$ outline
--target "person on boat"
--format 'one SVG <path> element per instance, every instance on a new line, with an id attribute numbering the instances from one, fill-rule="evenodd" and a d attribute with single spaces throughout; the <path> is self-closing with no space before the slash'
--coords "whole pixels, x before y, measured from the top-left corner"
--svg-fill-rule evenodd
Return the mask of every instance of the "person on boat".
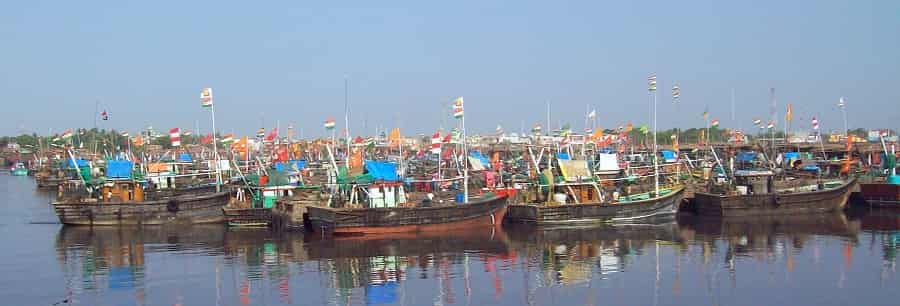
<path id="1" fill-rule="evenodd" d="M 431 206 L 433 202 L 434 194 L 432 193 L 428 193 L 425 198 L 424 197 L 422 201 L 420 204 L 421 207 L 431 207 Z"/>

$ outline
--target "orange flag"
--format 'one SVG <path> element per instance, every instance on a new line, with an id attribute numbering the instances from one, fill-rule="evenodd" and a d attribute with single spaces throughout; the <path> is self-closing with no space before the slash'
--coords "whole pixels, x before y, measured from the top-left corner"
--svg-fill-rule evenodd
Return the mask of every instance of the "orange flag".
<path id="1" fill-rule="evenodd" d="M 400 131 L 399 128 L 393 128 L 390 133 L 388 138 L 389 142 L 393 145 L 399 145 L 401 141 Z"/>
<path id="2" fill-rule="evenodd" d="M 598 141 L 602 139 L 603 135 L 603 129 L 601 128 L 596 128 L 591 138 L 592 141 Z"/>

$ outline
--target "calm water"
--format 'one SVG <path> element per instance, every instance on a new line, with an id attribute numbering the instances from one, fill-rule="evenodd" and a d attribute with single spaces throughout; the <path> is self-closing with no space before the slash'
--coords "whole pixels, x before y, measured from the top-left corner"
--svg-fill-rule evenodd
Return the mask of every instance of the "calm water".
<path id="1" fill-rule="evenodd" d="M 63 227 L 57 223 L 49 203 L 51 196 L 34 191 L 32 179 L 1 175 L 0 241 L 5 246 L 0 255 L 0 305 L 50 305 L 66 300 L 73 305 L 615 305 L 900 305 L 896 257 L 900 240 L 900 212 L 860 212 L 812 217 L 731 220 L 683 218 L 669 224 L 563 229 L 508 228 L 503 231 L 462 232 L 452 236 L 402 236 L 378 240 L 323 240 L 298 234 L 279 234 L 266 231 L 228 230 L 220 226 L 135 229 Z"/>

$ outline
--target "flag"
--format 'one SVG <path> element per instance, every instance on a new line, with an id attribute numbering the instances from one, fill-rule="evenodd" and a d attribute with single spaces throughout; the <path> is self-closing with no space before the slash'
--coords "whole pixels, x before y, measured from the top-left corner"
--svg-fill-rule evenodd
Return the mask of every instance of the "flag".
<path id="1" fill-rule="evenodd" d="M 452 131 L 446 134 L 442 140 L 443 145 L 444 144 L 451 143 L 452 141 Z"/>
<path id="2" fill-rule="evenodd" d="M 234 138 L 233 134 L 226 134 L 221 141 L 222 143 L 227 144 L 231 144 L 234 142 Z"/>
<path id="3" fill-rule="evenodd" d="M 771 119 L 768 123 L 767 128 L 770 129 L 774 128 L 775 126 L 775 125 L 774 121 L 771 121 Z"/>
<path id="4" fill-rule="evenodd" d="M 498 136 L 503 135 L 503 131 L 504 132 L 501 125 L 498 124 L 495 130 L 495 132 Z"/>
<path id="5" fill-rule="evenodd" d="M 819 123 L 816 117 L 812 117 L 811 122 L 813 130 L 818 130 L 819 128 Z"/>
<path id="6" fill-rule="evenodd" d="M 598 141 L 602 139 L 603 135 L 603 130 L 602 128 L 598 128 L 596 129 L 595 129 L 592 136 L 591 135 L 591 140 L 596 141 Z"/>
<path id="7" fill-rule="evenodd" d="M 262 138 L 265 136 L 265 130 L 264 128 L 260 128 L 257 133 L 256 136 L 256 137 L 261 139 Z"/>
<path id="8" fill-rule="evenodd" d="M 178 128 L 174 128 L 170 129 L 170 140 L 171 144 L 173 147 L 177 147 L 181 145 L 180 136 L 180 129 Z"/>
<path id="9" fill-rule="evenodd" d="M 672 91 L 673 103 L 678 101 L 678 100 L 680 96 L 680 89 L 678 85 L 677 84 L 673 86 Z"/>
<path id="10" fill-rule="evenodd" d="M 65 130 L 63 134 L 61 135 L 61 139 L 66 140 L 70 139 L 73 135 L 72 131 L 70 130 Z"/>
<path id="11" fill-rule="evenodd" d="M 708 119 L 709 118 L 708 107 L 708 106 L 704 109 L 704 113 L 703 111 L 702 115 L 704 119 Z"/>
<path id="12" fill-rule="evenodd" d="M 143 145 L 143 137 L 141 136 L 136 136 L 133 140 L 133 142 L 134 146 L 139 147 Z"/>
<path id="13" fill-rule="evenodd" d="M 673 146 L 673 151 L 677 152 L 675 153 L 679 152 L 679 143 L 678 136 L 677 134 L 673 134 L 669 137 L 671 137 Z"/>
<path id="14" fill-rule="evenodd" d="M 213 99 L 212 88 L 203 88 L 201 91 L 200 100 L 201 98 L 201 106 L 204 107 L 212 107 L 213 105 Z"/>
<path id="15" fill-rule="evenodd" d="M 628 133 L 632 132 L 633 130 L 633 125 L 632 123 L 628 123 L 625 129 L 625 132 Z"/>
<path id="16" fill-rule="evenodd" d="M 649 129 L 647 125 L 642 125 L 639 127 L 639 131 L 643 134 L 647 134 L 649 133 Z"/>
<path id="17" fill-rule="evenodd" d="M 571 130 L 570 123 L 569 125 L 568 123 L 564 125 L 560 131 L 559 134 L 561 137 L 568 137 L 571 132 Z"/>
<path id="18" fill-rule="evenodd" d="M 435 132 L 432 136 L 431 143 L 431 147 L 430 151 L 435 154 L 440 154 L 441 150 L 441 139 L 440 132 Z"/>
<path id="19" fill-rule="evenodd" d="M 328 130 L 331 130 L 335 128 L 335 119 L 331 118 L 327 118 L 324 123 L 324 127 Z"/>
<path id="20" fill-rule="evenodd" d="M 274 141 L 278 136 L 278 129 L 277 127 L 270 131 L 270 132 L 265 138 L 266 141 Z"/>
<path id="21" fill-rule="evenodd" d="M 109 118 L 108 114 L 106 110 L 105 109 L 102 113 L 101 111 L 101 119 L 105 121 L 109 119 Z"/>
<path id="22" fill-rule="evenodd" d="M 719 124 L 719 120 L 715 119 L 714 118 L 711 122 L 711 127 L 717 127 Z"/>
<path id="23" fill-rule="evenodd" d="M 205 136 L 201 139 L 201 144 L 211 144 L 213 141 L 213 134 L 211 133 Z"/>
<path id="24" fill-rule="evenodd" d="M 596 117 L 596 110 L 591 110 L 587 115 L 588 118 L 591 119 L 595 119 Z"/>
<path id="25" fill-rule="evenodd" d="M 792 104 L 789 103 L 787 106 L 787 110 L 785 116 L 785 121 L 787 122 L 791 122 L 793 118 Z"/>
<path id="26" fill-rule="evenodd" d="M 451 131 L 451 143 L 461 143 L 462 141 L 462 135 L 460 130 L 456 128 L 453 128 Z"/>
<path id="27" fill-rule="evenodd" d="M 192 132 L 189 130 L 187 130 L 183 132 L 182 133 L 183 136 L 188 136 L 192 135 Z"/>
<path id="28" fill-rule="evenodd" d="M 657 83 L 656 76 L 657 75 L 653 74 L 648 77 L 648 90 L 651 91 L 655 91 L 657 88 Z"/>
<path id="29" fill-rule="evenodd" d="M 453 114 L 454 118 L 461 119 L 464 115 L 464 106 L 463 108 L 464 102 L 463 97 L 457 97 L 453 102 Z"/>
<path id="30" fill-rule="evenodd" d="M 129 137 L 129 133 L 126 131 L 124 131 L 119 134 L 124 137 Z"/>
<path id="31" fill-rule="evenodd" d="M 754 119 L 753 122 L 754 125 L 759 126 L 760 126 L 762 122 L 761 119 Z"/>
<path id="32" fill-rule="evenodd" d="M 366 146 L 368 148 L 373 148 L 375 145 L 375 139 L 372 137 L 366 137 L 364 141 L 364 146 Z"/>
<path id="33" fill-rule="evenodd" d="M 844 108 L 845 106 L 845 101 L 844 97 L 840 97 L 838 105 L 840 108 Z"/>
<path id="34" fill-rule="evenodd" d="M 393 128 L 390 133 L 388 137 L 388 140 L 391 144 L 396 145 L 400 145 L 401 143 L 401 138 L 400 129 L 398 128 Z"/>

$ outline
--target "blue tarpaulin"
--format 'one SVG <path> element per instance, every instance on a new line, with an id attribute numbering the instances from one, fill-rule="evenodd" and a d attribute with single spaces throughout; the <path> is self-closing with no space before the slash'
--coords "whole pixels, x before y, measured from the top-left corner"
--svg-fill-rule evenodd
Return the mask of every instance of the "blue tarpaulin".
<path id="1" fill-rule="evenodd" d="M 755 152 L 739 152 L 736 157 L 738 162 L 750 162 L 756 159 L 756 157 L 757 153 Z"/>
<path id="2" fill-rule="evenodd" d="M 676 155 L 674 151 L 664 150 L 661 151 L 663 158 L 663 160 L 666 162 L 675 162 L 677 158 L 676 159 Z"/>
<path id="3" fill-rule="evenodd" d="M 366 160 L 365 163 L 365 167 L 369 175 L 371 175 L 373 179 L 377 180 L 396 181 L 400 180 L 397 174 L 397 164 L 388 162 L 380 162 L 376 161 Z"/>
<path id="4" fill-rule="evenodd" d="M 133 165 L 132 161 L 124 160 L 108 160 L 106 163 L 106 178 L 130 178 Z"/>
<path id="5" fill-rule="evenodd" d="M 568 153 L 564 152 L 561 152 L 557 154 L 557 159 L 562 160 L 569 160 L 571 159 Z"/>
<path id="6" fill-rule="evenodd" d="M 366 292 L 366 299 L 367 305 L 395 304 L 397 301 L 397 282 L 387 282 L 380 285 L 368 285 Z"/>
<path id="7" fill-rule="evenodd" d="M 479 160 L 486 169 L 490 169 L 491 165 L 490 160 L 479 151 L 472 151 L 471 153 L 470 151 L 470 156 Z"/>
<path id="8" fill-rule="evenodd" d="M 89 162 L 86 160 L 80 159 L 76 161 L 79 168 L 84 167 L 89 167 Z M 66 162 L 67 167 L 69 168 L 73 168 L 76 166 L 72 163 L 74 162 L 70 159 L 67 159 Z"/>
<path id="9" fill-rule="evenodd" d="M 181 152 L 178 158 L 178 161 L 183 162 L 193 162 L 191 154 L 186 152 Z"/>
<path id="10" fill-rule="evenodd" d="M 278 171 L 299 171 L 305 169 L 307 162 L 306 160 L 291 160 L 283 163 L 281 162 L 275 162 L 275 169 Z"/>
<path id="11" fill-rule="evenodd" d="M 793 160 L 800 159 L 800 153 L 798 152 L 785 152 L 783 156 L 785 160 L 788 160 L 795 159 Z"/>

